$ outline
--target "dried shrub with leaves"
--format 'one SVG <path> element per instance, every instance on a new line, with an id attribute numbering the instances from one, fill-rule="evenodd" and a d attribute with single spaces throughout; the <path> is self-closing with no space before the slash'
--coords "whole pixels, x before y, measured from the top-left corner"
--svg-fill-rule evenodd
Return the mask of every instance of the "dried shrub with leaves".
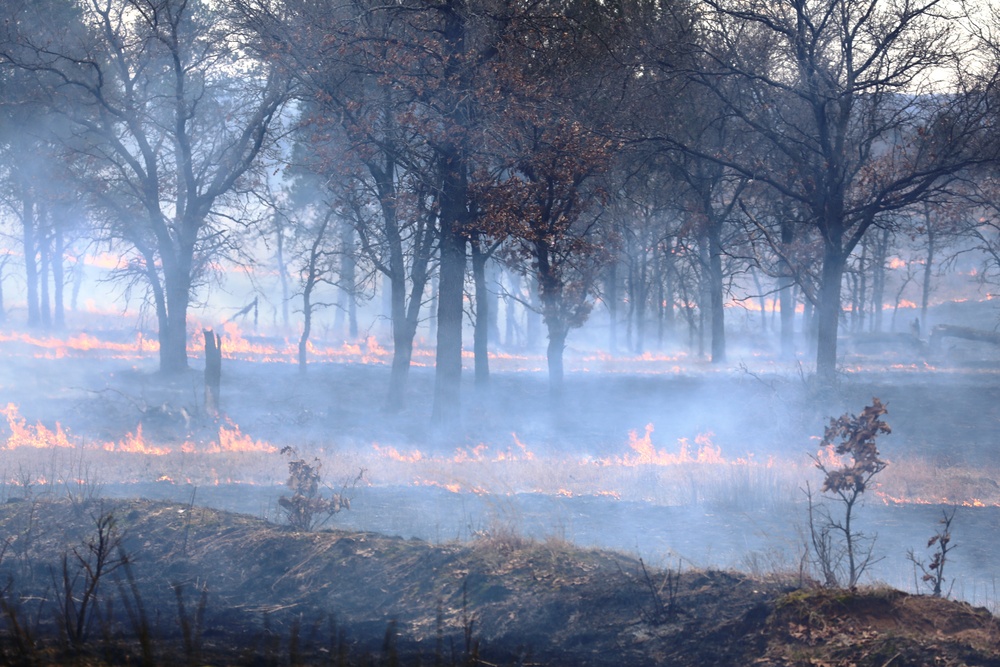
<path id="1" fill-rule="evenodd" d="M 881 459 L 877 446 L 877 437 L 891 433 L 891 428 L 880 418 L 888 412 L 886 406 L 875 396 L 870 406 L 866 406 L 860 415 L 845 414 L 838 418 L 832 419 L 826 429 L 821 443 L 824 448 L 832 448 L 838 459 L 849 455 L 852 461 L 837 465 L 831 462 L 833 458 L 810 455 L 816 466 L 825 475 L 821 492 L 842 506 L 842 512 L 836 519 L 826 506 L 815 502 L 811 489 L 807 486 L 806 492 L 809 502 L 809 525 L 815 563 L 821 571 L 826 585 L 837 586 L 844 580 L 849 588 L 856 586 L 863 572 L 877 560 L 872 557 L 875 537 L 856 531 L 852 523 L 856 506 L 874 477 L 887 467 L 887 462 Z"/>
<path id="2" fill-rule="evenodd" d="M 929 563 L 925 563 L 922 559 L 918 559 L 912 549 L 908 552 L 907 557 L 922 573 L 921 581 L 930 585 L 932 596 L 937 597 L 942 597 L 943 585 L 945 580 L 944 575 L 945 566 L 948 560 L 950 552 L 957 546 L 951 542 L 951 524 L 956 512 L 954 508 L 949 512 L 942 510 L 942 517 L 939 521 L 939 527 L 936 533 L 928 540 L 927 549 L 935 548 Z M 944 595 L 945 599 L 950 596 L 950 591 Z"/>
<path id="3" fill-rule="evenodd" d="M 346 493 L 348 487 L 352 488 L 364 477 L 363 469 L 352 483 L 344 485 L 341 491 L 324 495 L 322 489 L 321 461 L 316 457 L 310 462 L 299 456 L 298 452 L 294 447 L 286 446 L 281 449 L 280 453 L 289 457 L 288 465 L 289 475 L 286 485 L 292 490 L 292 495 L 279 497 L 278 502 L 285 515 L 287 522 L 296 529 L 308 531 L 323 525 L 334 515 L 344 509 L 350 509 L 350 500 Z"/>

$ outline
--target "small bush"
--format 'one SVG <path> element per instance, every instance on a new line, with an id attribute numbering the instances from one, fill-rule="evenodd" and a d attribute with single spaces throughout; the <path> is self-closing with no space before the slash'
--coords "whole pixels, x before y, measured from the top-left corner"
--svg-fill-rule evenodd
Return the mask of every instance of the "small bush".
<path id="1" fill-rule="evenodd" d="M 807 486 L 810 536 L 814 554 L 814 563 L 820 570 L 827 586 L 838 586 L 842 580 L 851 588 L 855 587 L 864 571 L 877 560 L 873 558 L 874 537 L 858 531 L 852 523 L 856 506 L 874 477 L 886 467 L 887 463 L 880 458 L 876 440 L 880 435 L 891 433 L 891 428 L 880 418 L 888 411 L 878 398 L 872 398 L 872 405 L 865 407 L 860 416 L 846 414 L 831 420 L 824 433 L 822 447 L 831 448 L 837 457 L 851 456 L 850 463 L 841 463 L 835 458 L 812 455 L 815 466 L 825 475 L 821 491 L 825 497 L 840 504 L 842 511 L 836 519 L 826 506 L 815 502 L 812 490 Z"/>
<path id="2" fill-rule="evenodd" d="M 912 549 L 908 552 L 908 558 L 922 573 L 921 581 L 930 586 L 933 597 L 942 597 L 943 590 L 945 566 L 949 558 L 949 554 L 957 545 L 951 543 L 951 526 L 955 513 L 955 508 L 950 513 L 942 509 L 942 517 L 939 521 L 940 526 L 936 533 L 928 540 L 927 549 L 935 548 L 930 562 L 926 563 L 921 559 L 917 558 Z M 945 598 L 949 597 L 950 592 L 944 595 Z"/>
<path id="3" fill-rule="evenodd" d="M 314 458 L 311 463 L 301 458 L 294 447 L 288 446 L 281 449 L 281 454 L 289 457 L 288 465 L 289 475 L 286 485 L 293 491 L 291 496 L 281 496 L 278 501 L 288 523 L 296 529 L 307 531 L 312 530 L 324 524 L 334 515 L 344 509 L 350 509 L 350 499 L 346 496 L 347 484 L 341 491 L 324 495 L 321 488 L 322 482 L 321 470 L 322 464 L 318 458 Z M 352 489 L 363 477 L 363 469 L 351 485 Z"/>

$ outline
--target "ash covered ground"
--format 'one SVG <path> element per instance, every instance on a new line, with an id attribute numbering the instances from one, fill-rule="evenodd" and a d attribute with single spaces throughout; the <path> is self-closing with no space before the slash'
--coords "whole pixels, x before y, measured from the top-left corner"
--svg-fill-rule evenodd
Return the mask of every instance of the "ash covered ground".
<path id="1" fill-rule="evenodd" d="M 865 578 L 912 591 L 920 587 L 908 550 L 920 557 L 944 510 L 957 507 L 952 540 L 960 546 L 948 567 L 952 595 L 995 608 L 998 558 L 993 547 L 1000 522 L 1000 468 L 995 451 L 1000 415 L 1000 364 L 992 349 L 961 340 L 936 353 L 869 344 L 845 345 L 844 370 L 836 390 L 816 392 L 798 362 L 781 362 L 768 355 L 750 351 L 727 367 L 714 367 L 683 354 L 634 357 L 570 350 L 565 394 L 557 405 L 550 400 L 542 357 L 510 354 L 496 357 L 489 390 L 477 390 L 467 378 L 459 426 L 447 431 L 433 428 L 429 419 L 434 370 L 421 366 L 412 370 L 407 410 L 391 416 L 379 411 L 389 374 L 385 352 L 372 341 L 357 344 L 336 361 L 314 361 L 305 375 L 286 360 L 259 361 L 253 345 L 282 349 L 282 340 L 234 333 L 249 348 L 224 360 L 221 415 L 207 415 L 202 408 L 201 361 L 195 353 L 189 374 L 165 380 L 155 374 L 155 355 L 111 349 L 105 343 L 129 344 L 129 334 L 105 327 L 89 331 L 89 345 L 73 344 L 71 335 L 42 346 L 36 338 L 8 336 L 0 405 L 7 405 L 8 441 L 3 459 L 5 497 L 36 493 L 142 497 L 211 506 L 281 522 L 280 496 L 288 494 L 286 446 L 321 464 L 325 484 L 351 498 L 351 509 L 335 515 L 327 525 L 443 543 L 510 534 L 618 550 L 661 566 L 734 568 L 759 573 L 799 570 L 805 553 L 807 516 L 802 489 L 823 482 L 811 459 L 829 417 L 858 412 L 876 396 L 888 405 L 892 433 L 878 443 L 889 465 L 858 514 L 860 529 L 878 537 L 874 552 L 880 559 Z M 12 446 L 16 428 L 45 439 L 45 430 L 68 446 Z"/>

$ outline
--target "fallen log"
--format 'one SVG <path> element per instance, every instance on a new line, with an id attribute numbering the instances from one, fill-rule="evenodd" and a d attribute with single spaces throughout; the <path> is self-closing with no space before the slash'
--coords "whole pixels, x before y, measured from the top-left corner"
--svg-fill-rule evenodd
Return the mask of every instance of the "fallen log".
<path id="1" fill-rule="evenodd" d="M 930 349 L 938 352 L 941 348 L 941 341 L 946 337 L 961 338 L 961 339 L 978 341 L 1000 346 L 1000 332 L 976 329 L 968 327 L 963 327 L 951 325 L 936 325 L 932 330 L 930 338 Z"/>
<path id="2" fill-rule="evenodd" d="M 912 348 L 919 352 L 925 351 L 925 347 L 926 343 L 917 336 L 912 333 L 898 333 L 879 332 L 867 334 L 857 335 L 851 338 L 850 342 L 856 349 L 875 348 Z"/>

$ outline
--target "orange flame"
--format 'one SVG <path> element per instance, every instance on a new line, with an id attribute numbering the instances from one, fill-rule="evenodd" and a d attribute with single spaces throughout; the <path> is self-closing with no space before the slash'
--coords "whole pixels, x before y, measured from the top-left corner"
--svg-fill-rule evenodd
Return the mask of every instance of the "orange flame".
<path id="1" fill-rule="evenodd" d="M 273 453 L 277 451 L 277 448 L 263 441 L 254 441 L 249 435 L 242 433 L 238 425 L 228 422 L 232 428 L 220 425 L 218 433 L 219 444 L 218 445 L 218 451 L 223 452 L 254 452 Z M 216 453 L 210 447 L 209 452 Z"/>
<path id="2" fill-rule="evenodd" d="M 418 450 L 413 450 L 407 454 L 401 453 L 394 447 L 389 446 L 383 447 L 376 443 L 372 446 L 379 454 L 394 461 L 410 463 L 414 463 L 424 459 L 424 454 Z"/>
<path id="3" fill-rule="evenodd" d="M 162 447 L 152 446 L 146 443 L 142 434 L 142 426 L 140 422 L 137 428 L 135 434 L 127 433 L 124 439 L 118 443 L 110 442 L 103 444 L 103 450 L 110 452 L 115 451 L 136 454 L 145 454 L 153 456 L 163 456 L 171 453 L 170 449 L 166 447 Z"/>
<path id="4" fill-rule="evenodd" d="M 640 438 L 635 430 L 629 432 L 629 447 L 636 453 L 619 458 L 599 460 L 602 465 L 615 465 L 632 466 L 647 465 L 664 466 L 695 463 L 702 464 L 725 464 L 729 462 L 721 455 L 721 449 L 712 442 L 713 433 L 709 432 L 696 436 L 697 453 L 692 454 L 690 444 L 687 438 L 679 438 L 680 451 L 676 454 L 656 449 L 651 438 L 654 428 L 652 423 L 646 425 L 644 435 Z"/>
<path id="5" fill-rule="evenodd" d="M 11 434 L 6 440 L 5 448 L 11 450 L 21 447 L 44 448 L 71 448 L 75 445 L 70 442 L 61 425 L 57 422 L 54 432 L 39 422 L 34 426 L 27 426 L 24 418 L 19 415 L 18 408 L 15 404 L 9 403 L 0 411 L 6 418 Z"/>
<path id="6" fill-rule="evenodd" d="M 819 449 L 816 454 L 816 458 L 818 463 L 829 469 L 844 467 L 845 463 L 844 459 L 836 453 L 834 445 L 828 445 Z"/>

